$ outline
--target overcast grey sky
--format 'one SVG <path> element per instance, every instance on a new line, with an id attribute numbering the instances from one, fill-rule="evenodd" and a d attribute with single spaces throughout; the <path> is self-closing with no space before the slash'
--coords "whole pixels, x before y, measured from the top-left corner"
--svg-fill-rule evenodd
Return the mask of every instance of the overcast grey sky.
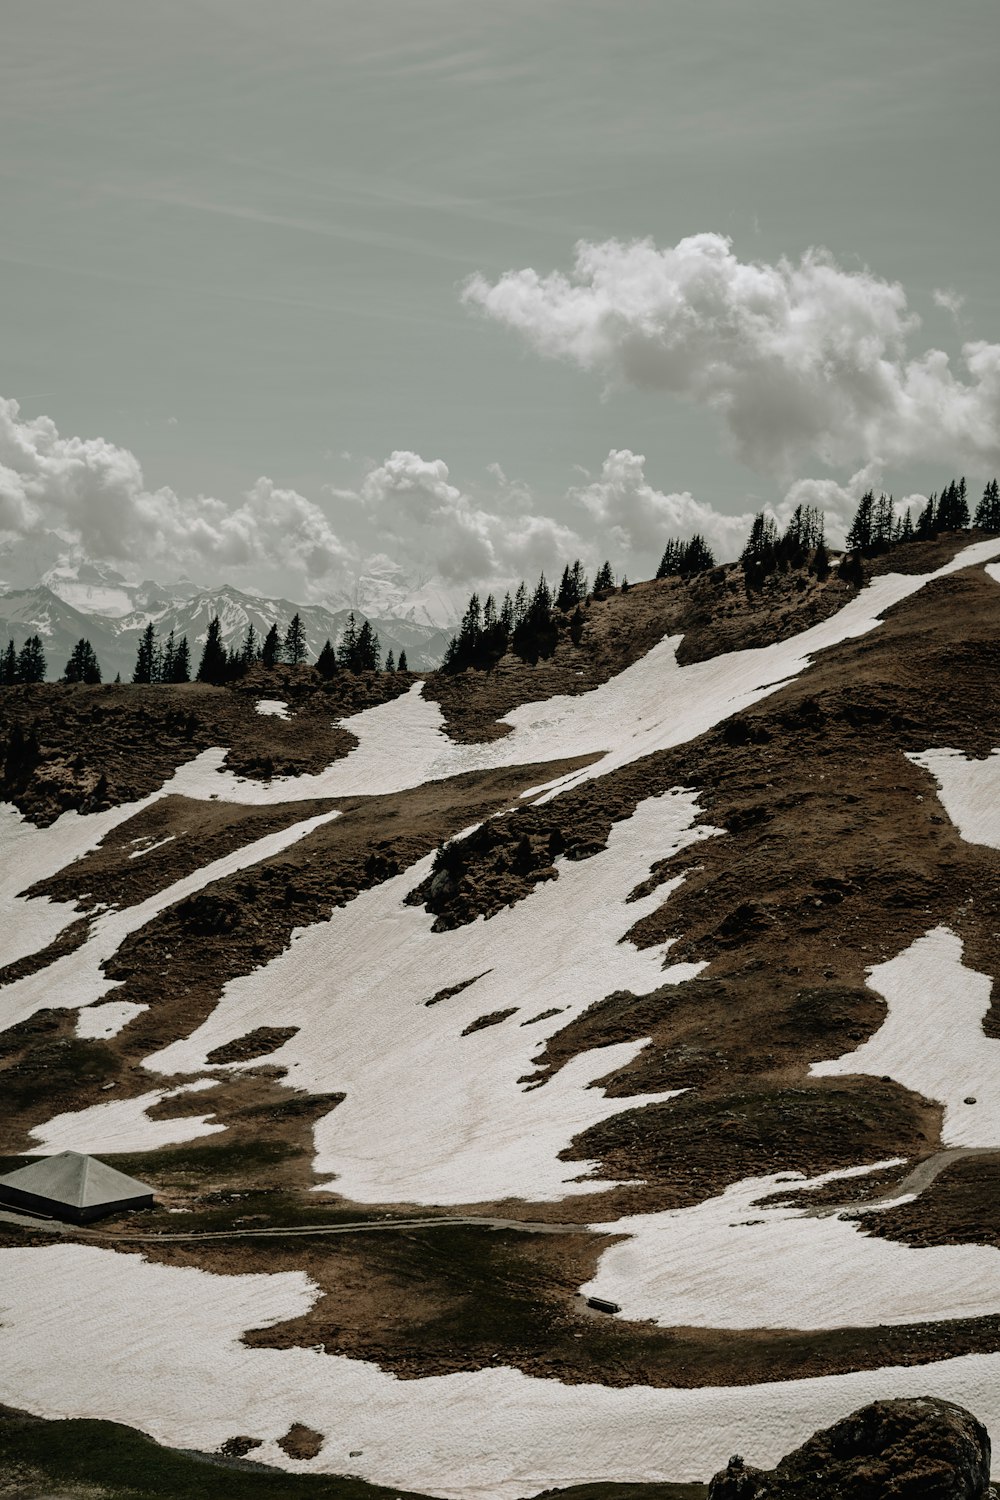
<path id="1" fill-rule="evenodd" d="M 162 575 L 178 546 L 148 493 L 167 486 L 185 535 L 197 494 L 216 500 L 201 573 L 290 586 L 297 568 L 314 594 L 377 545 L 429 567 L 458 522 L 472 540 L 446 564 L 455 579 L 545 558 L 577 540 L 602 552 L 618 503 L 646 510 L 617 540 L 632 565 L 653 550 L 662 497 L 682 491 L 731 515 L 783 498 L 795 478 L 846 481 L 869 464 L 899 493 L 939 484 L 959 462 L 973 475 L 997 467 L 1000 377 L 990 360 L 973 376 L 961 360 L 963 342 L 1000 343 L 997 277 L 998 7 L 988 0 L 422 0 L 3 0 L 0 214 L 0 394 L 21 402 L 0 461 L 30 476 L 0 519 L 10 534 L 99 514 L 88 548 L 130 534 L 130 561 Z M 836 382 L 876 337 L 899 370 L 898 390 L 867 395 L 856 381 L 833 417 L 795 412 L 798 364 L 780 371 L 743 337 L 769 287 L 745 289 L 746 266 L 798 262 L 811 245 L 829 250 L 841 282 L 787 290 L 780 340 L 825 308 L 818 360 Z M 693 250 L 694 270 L 654 259 L 643 271 L 605 254 L 603 278 L 580 272 L 582 303 L 550 281 L 526 301 L 524 272 L 573 274 L 575 244 L 650 238 L 659 253 L 705 233 L 730 238 L 731 263 L 716 243 Z M 934 347 L 951 355 L 951 415 L 927 417 L 943 379 L 914 403 L 912 362 Z M 856 446 L 844 436 L 868 399 L 894 408 Z M 718 343 L 718 307 L 736 298 L 742 323 Z M 675 316 L 715 331 L 680 350 Z M 385 467 L 394 450 L 420 456 L 430 471 Z M 756 441 L 748 437 L 750 390 L 764 402 Z M 886 311 L 883 282 L 900 283 L 906 302 Z M 702 260 L 718 281 L 705 309 Z M 55 426 L 25 434 L 25 421 L 46 414 Z M 835 326 L 855 324 L 852 346 L 842 350 Z M 285 534 L 298 550 L 275 567 Z M 70 438 L 106 441 L 72 453 Z"/>

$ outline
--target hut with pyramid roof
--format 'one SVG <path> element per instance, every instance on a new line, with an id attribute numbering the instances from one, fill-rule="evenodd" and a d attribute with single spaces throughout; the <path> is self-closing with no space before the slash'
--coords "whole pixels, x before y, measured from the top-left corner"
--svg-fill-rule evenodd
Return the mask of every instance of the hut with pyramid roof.
<path id="1" fill-rule="evenodd" d="M 69 1151 L 43 1158 L 0 1178 L 0 1205 L 77 1223 L 86 1223 L 107 1215 L 129 1209 L 153 1206 L 153 1189 L 91 1156 Z"/>

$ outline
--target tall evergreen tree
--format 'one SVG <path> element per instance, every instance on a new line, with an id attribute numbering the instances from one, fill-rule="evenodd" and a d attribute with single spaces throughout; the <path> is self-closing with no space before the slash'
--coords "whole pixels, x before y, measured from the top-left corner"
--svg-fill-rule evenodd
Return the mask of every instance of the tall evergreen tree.
<path id="1" fill-rule="evenodd" d="M 715 567 L 716 561 L 714 555 L 702 536 L 696 533 L 683 549 L 680 569 L 682 576 L 688 577 Z"/>
<path id="2" fill-rule="evenodd" d="M 156 632 L 153 623 L 149 622 L 143 632 L 137 650 L 136 662 L 132 677 L 133 684 L 150 684 L 156 680 L 157 658 Z"/>
<path id="3" fill-rule="evenodd" d="M 304 663 L 306 658 L 306 642 L 305 633 L 299 613 L 297 611 L 287 628 L 282 647 L 282 652 L 285 662 L 294 667 L 298 667 Z"/>
<path id="4" fill-rule="evenodd" d="M 406 654 L 405 650 L 401 650 L 398 660 L 397 667 L 397 672 L 408 672 L 408 667 Z"/>
<path id="5" fill-rule="evenodd" d="M 386 658 L 385 665 L 385 671 L 389 673 L 395 673 L 396 668 L 394 652 L 390 649 Z"/>
<path id="6" fill-rule="evenodd" d="M 171 629 L 161 650 L 158 676 L 160 681 L 171 684 L 174 680 L 174 675 L 176 656 L 176 649 L 175 630 Z"/>
<path id="7" fill-rule="evenodd" d="M 933 538 L 937 533 L 936 502 L 936 495 L 932 494 L 927 500 L 918 517 L 915 529 L 915 540 L 922 541 Z"/>
<path id="8" fill-rule="evenodd" d="M 989 531 L 1000 531 L 1000 488 L 996 477 L 986 484 L 982 497 L 977 506 L 974 523 L 977 528 Z"/>
<path id="9" fill-rule="evenodd" d="M 277 624 L 273 622 L 265 637 L 261 652 L 261 660 L 264 667 L 270 669 L 274 667 L 278 661 L 281 650 L 281 644 Z"/>
<path id="10" fill-rule="evenodd" d="M 17 655 L 13 640 L 10 639 L 5 649 L 0 667 L 0 682 L 6 686 L 14 685 L 17 680 Z"/>
<path id="11" fill-rule="evenodd" d="M 337 670 L 337 656 L 329 637 L 319 652 L 316 665 L 321 676 L 328 680 L 334 676 Z"/>
<path id="12" fill-rule="evenodd" d="M 746 585 L 749 590 L 760 588 L 765 577 L 777 567 L 779 536 L 777 525 L 772 517 L 761 511 L 756 514 L 740 558 Z"/>
<path id="13" fill-rule="evenodd" d="M 228 663 L 226 651 L 222 643 L 220 618 L 216 614 L 209 622 L 202 654 L 197 673 L 196 681 L 218 685 L 224 683 L 227 677 Z"/>
<path id="14" fill-rule="evenodd" d="M 47 665 L 40 637 L 35 634 L 28 637 L 18 654 L 16 669 L 16 680 L 20 683 L 39 683 L 44 681 Z"/>
<path id="15" fill-rule="evenodd" d="M 872 546 L 875 499 L 873 491 L 870 489 L 861 496 L 851 527 L 848 532 L 846 541 L 847 551 L 856 551 L 862 554 L 868 554 Z"/>
<path id="16" fill-rule="evenodd" d="M 356 665 L 358 638 L 358 630 L 354 614 L 352 610 L 345 625 L 337 649 L 337 655 L 339 664 L 349 671 L 357 671 Z"/>
<path id="17" fill-rule="evenodd" d="M 615 587 L 613 573 L 610 562 L 606 560 L 598 570 L 594 580 L 594 594 L 610 591 Z"/>
<path id="18" fill-rule="evenodd" d="M 251 620 L 248 625 L 241 652 L 244 669 L 248 668 L 257 662 L 261 655 L 261 645 L 254 626 Z"/>
<path id="19" fill-rule="evenodd" d="M 381 650 L 378 635 L 366 619 L 362 625 L 357 638 L 355 671 L 378 671 L 381 663 Z"/>
<path id="20" fill-rule="evenodd" d="M 96 655 L 89 640 L 81 638 L 74 647 L 67 662 L 63 679 L 68 683 L 81 683 L 89 685 L 101 684 L 102 679 L 101 670 Z"/>
<path id="21" fill-rule="evenodd" d="M 684 545 L 678 539 L 668 538 L 662 556 L 655 575 L 656 579 L 660 580 L 680 575 L 684 552 Z"/>
<path id="22" fill-rule="evenodd" d="M 186 634 L 176 643 L 173 660 L 172 673 L 169 680 L 174 683 L 186 683 L 190 681 L 190 651 Z"/>

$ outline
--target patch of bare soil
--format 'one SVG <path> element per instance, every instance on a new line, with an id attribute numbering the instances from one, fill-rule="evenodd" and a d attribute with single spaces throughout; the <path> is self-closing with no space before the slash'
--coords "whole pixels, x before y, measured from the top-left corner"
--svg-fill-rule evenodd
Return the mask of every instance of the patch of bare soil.
<path id="1" fill-rule="evenodd" d="M 578 646 L 571 640 L 569 615 L 557 616 L 558 636 L 554 654 L 531 667 L 509 653 L 491 672 L 472 670 L 453 675 L 438 672 L 428 677 L 423 696 L 439 703 L 450 735 L 459 742 L 490 741 L 510 732 L 501 719 L 521 703 L 590 691 L 635 662 L 666 636 L 684 636 L 678 647 L 678 660 L 685 664 L 734 650 L 764 646 L 789 637 L 835 614 L 857 591 L 832 573 L 824 582 L 805 571 L 778 572 L 768 577 L 760 590 L 747 591 L 740 566 L 733 563 L 686 580 L 651 580 L 588 599 L 583 609 L 586 623 Z M 945 534 L 931 542 L 905 546 L 863 564 L 866 579 L 887 572 L 930 572 L 943 565 L 978 533 Z"/>
<path id="2" fill-rule="evenodd" d="M 278 1446 L 291 1458 L 301 1460 L 310 1460 L 316 1457 L 323 1447 L 324 1435 L 301 1423 L 293 1423 L 286 1434 L 278 1440 Z"/>
<path id="3" fill-rule="evenodd" d="M 388 797 L 344 799 L 337 804 L 342 814 L 280 854 L 218 882 L 167 910 L 131 935 L 104 967 L 109 978 L 119 982 L 114 997 L 150 1007 L 112 1040 L 92 1040 L 75 1037 L 76 1013 L 48 1010 L 0 1034 L 0 1151 L 30 1150 L 30 1129 L 59 1113 L 115 1098 L 132 1097 L 170 1081 L 144 1071 L 141 1060 L 195 1029 L 210 1012 L 227 982 L 264 964 L 286 948 L 293 930 L 317 923 L 364 890 L 406 869 L 457 830 L 504 807 L 545 773 L 538 765 L 463 775 Z M 183 1096 L 171 1106 L 183 1113 L 202 1113 L 210 1096 Z M 225 824 L 225 839 L 247 831 L 239 817 Z M 212 1100 L 220 1119 L 235 1128 L 213 1094 Z M 309 804 L 294 804 L 297 817 L 308 816 Z M 113 858 L 109 884 L 117 876 Z"/>
<path id="4" fill-rule="evenodd" d="M 969 1243 L 990 1245 L 1000 1248 L 1000 1156 L 973 1156 L 956 1162 L 947 1168 L 909 1204 L 865 1214 L 861 1222 L 865 1233 L 917 1247 Z"/>
<path id="5" fill-rule="evenodd" d="M 211 746 L 228 746 L 226 765 L 237 774 L 259 778 L 317 772 L 352 749 L 356 739 L 334 721 L 399 696 L 415 681 L 409 674 L 341 674 L 325 682 L 313 668 L 255 671 L 234 687 L 216 688 L 201 684 L 169 685 L 108 684 L 97 687 L 48 683 L 0 689 L 0 797 L 14 803 L 24 816 L 43 826 L 70 808 L 88 812 L 141 799 L 162 785 L 180 765 Z M 255 704 L 262 697 L 281 698 L 289 703 L 289 720 L 257 714 Z"/>
<path id="6" fill-rule="evenodd" d="M 196 800 L 173 795 L 161 798 L 134 817 L 114 828 L 94 850 L 31 888 L 24 894 L 77 903 L 78 909 L 87 910 L 99 906 L 134 907 L 169 886 L 246 845 L 316 815 L 333 809 L 337 804 L 331 800 L 292 801 L 257 807 L 218 801 Z"/>
<path id="7" fill-rule="evenodd" d="M 993 1350 L 1000 1341 L 1000 1318 L 957 1320 L 942 1324 L 820 1331 L 671 1328 L 592 1314 L 577 1289 L 594 1275 L 598 1256 L 614 1241 L 605 1236 L 539 1235 L 454 1225 L 356 1237 L 338 1236 L 324 1240 L 220 1242 L 202 1246 L 182 1243 L 144 1244 L 143 1253 L 161 1263 L 202 1266 L 220 1274 L 303 1270 L 323 1291 L 317 1303 L 304 1317 L 246 1333 L 243 1341 L 253 1347 L 281 1348 L 320 1345 L 329 1353 L 373 1362 L 403 1379 L 492 1367 L 498 1359 L 531 1375 L 565 1382 L 668 1387 L 745 1384 L 845 1372 L 852 1369 L 927 1362 L 965 1352 Z"/>

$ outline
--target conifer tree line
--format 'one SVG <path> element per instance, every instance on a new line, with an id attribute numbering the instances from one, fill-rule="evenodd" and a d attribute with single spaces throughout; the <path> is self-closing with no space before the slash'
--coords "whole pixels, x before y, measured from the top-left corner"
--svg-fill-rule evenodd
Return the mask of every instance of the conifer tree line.
<path id="1" fill-rule="evenodd" d="M 448 644 L 442 664 L 442 670 L 453 673 L 473 667 L 489 671 L 510 649 L 523 660 L 533 663 L 552 655 L 558 639 L 559 617 L 570 614 L 570 633 L 575 645 L 582 636 L 584 618 L 580 607 L 590 595 L 590 586 L 581 562 L 577 560 L 564 567 L 558 590 L 552 591 L 543 572 L 532 590 L 521 580 L 513 594 L 507 591 L 499 605 L 492 592 L 483 603 L 476 592 L 471 596 L 457 633 Z M 610 562 L 604 562 L 595 577 L 593 592 L 599 595 L 616 588 Z"/>
<path id="2" fill-rule="evenodd" d="M 269 669 L 281 664 L 297 667 L 307 664 L 308 652 L 305 631 L 299 612 L 295 614 L 283 633 L 274 622 L 262 639 L 251 622 L 242 643 L 225 648 L 220 617 L 210 619 L 195 679 L 199 682 L 221 686 L 239 679 L 258 663 Z M 133 683 L 178 683 L 191 681 L 191 658 L 186 636 L 176 640 L 173 630 L 162 644 L 151 621 L 139 641 Z M 330 679 L 339 669 L 355 673 L 381 670 L 381 648 L 378 635 L 366 619 L 359 627 L 352 611 L 336 648 L 328 638 L 320 652 L 315 665 L 323 677 Z M 390 651 L 384 670 L 408 672 L 405 651 L 400 652 L 398 663 Z"/>
<path id="3" fill-rule="evenodd" d="M 41 640 L 37 633 L 29 636 L 19 650 L 15 648 L 13 640 L 9 640 L 0 660 L 0 684 L 7 686 L 42 682 L 45 678 L 47 667 L 46 659 Z"/>

